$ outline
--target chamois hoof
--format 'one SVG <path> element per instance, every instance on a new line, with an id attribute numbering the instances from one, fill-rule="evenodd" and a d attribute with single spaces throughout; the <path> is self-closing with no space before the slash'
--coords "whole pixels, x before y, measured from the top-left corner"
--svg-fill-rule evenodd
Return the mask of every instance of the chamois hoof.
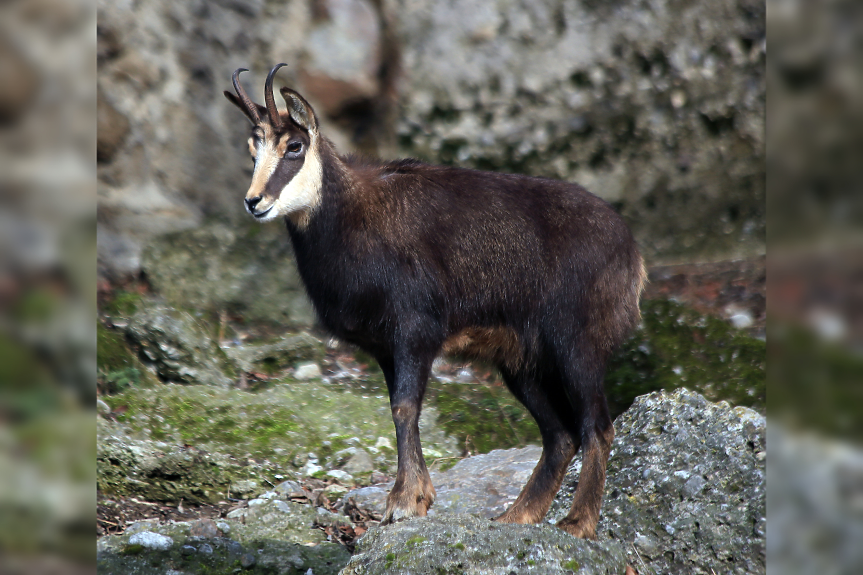
<path id="1" fill-rule="evenodd" d="M 499 516 L 494 518 L 493 521 L 502 523 L 513 524 L 529 524 L 537 522 L 527 510 L 523 509 L 517 510 L 515 506 L 513 506 Z"/>
<path id="2" fill-rule="evenodd" d="M 567 517 L 557 522 L 557 527 L 574 536 L 580 538 L 594 540 L 596 539 L 596 524 L 591 525 L 586 521 L 579 519 L 571 519 Z"/>
<path id="3" fill-rule="evenodd" d="M 429 483 L 430 491 L 424 490 L 419 485 L 414 489 L 407 489 L 396 491 L 395 488 L 391 491 L 388 497 L 386 510 L 381 521 L 381 525 L 386 525 L 413 517 L 425 517 L 434 500 L 436 495 L 433 488 Z"/>

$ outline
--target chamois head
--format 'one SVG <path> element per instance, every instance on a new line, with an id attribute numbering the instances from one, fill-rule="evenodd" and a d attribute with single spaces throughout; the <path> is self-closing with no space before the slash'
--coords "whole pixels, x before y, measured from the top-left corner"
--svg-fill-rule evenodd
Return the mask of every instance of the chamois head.
<path id="1" fill-rule="evenodd" d="M 248 143 L 254 166 L 252 181 L 244 200 L 246 209 L 259 222 L 269 221 L 280 216 L 290 216 L 297 224 L 302 225 L 319 202 L 322 176 L 319 148 L 318 123 L 313 110 L 305 99 L 293 90 L 283 87 L 280 91 L 287 104 L 287 111 L 281 113 L 274 102 L 273 79 L 279 68 L 287 64 L 282 63 L 275 66 L 269 73 L 265 83 L 264 96 L 266 107 L 252 101 L 239 82 L 238 75 L 247 69 L 240 68 L 235 71 L 232 77 L 237 96 L 225 90 L 224 95 L 245 114 L 253 124 Z"/>

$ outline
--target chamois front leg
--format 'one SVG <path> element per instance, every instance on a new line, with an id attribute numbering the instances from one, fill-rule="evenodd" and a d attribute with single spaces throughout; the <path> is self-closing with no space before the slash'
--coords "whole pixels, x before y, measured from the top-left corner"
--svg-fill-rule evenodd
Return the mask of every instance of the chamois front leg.
<path id="1" fill-rule="evenodd" d="M 431 358 L 402 356 L 394 362 L 379 361 L 386 377 L 390 398 L 392 414 L 396 430 L 398 461 L 398 470 L 395 483 L 387 498 L 387 505 L 381 524 L 386 525 L 406 518 L 426 515 L 436 496 L 422 453 L 418 424 L 422 401 L 432 360 Z"/>

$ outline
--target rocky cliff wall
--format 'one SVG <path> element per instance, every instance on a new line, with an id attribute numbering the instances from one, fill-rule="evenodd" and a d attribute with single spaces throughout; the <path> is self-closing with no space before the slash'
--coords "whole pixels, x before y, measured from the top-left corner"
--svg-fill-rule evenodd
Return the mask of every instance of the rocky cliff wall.
<path id="1" fill-rule="evenodd" d="M 245 146 L 246 122 L 221 95 L 234 69 L 243 66 L 253 70 L 243 80 L 258 99 L 265 73 L 276 62 L 289 62 L 279 79 L 306 94 L 324 119 L 324 129 L 342 151 L 360 150 L 388 156 L 411 155 L 435 162 L 576 180 L 614 204 L 631 223 L 647 256 L 653 261 L 728 257 L 764 251 L 764 104 L 765 18 L 763 4 L 750 0 L 659 1 L 650 3 L 541 0 L 451 1 L 411 0 L 168 1 L 111 2 L 99 1 L 98 62 L 99 258 L 105 274 L 138 273 L 143 247 L 155 236 L 196 226 L 213 217 L 237 226 L 245 216 L 240 203 L 252 170 Z"/>

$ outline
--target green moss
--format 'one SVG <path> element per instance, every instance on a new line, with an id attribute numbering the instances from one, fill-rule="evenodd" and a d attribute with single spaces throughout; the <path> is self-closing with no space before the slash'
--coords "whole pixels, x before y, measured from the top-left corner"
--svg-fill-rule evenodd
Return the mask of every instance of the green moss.
<path id="1" fill-rule="evenodd" d="M 122 336 L 118 333 L 108 329 L 100 323 L 97 323 L 97 364 L 99 369 L 106 372 L 111 371 L 116 371 L 130 368 L 136 365 L 135 357 L 126 345 Z"/>
<path id="2" fill-rule="evenodd" d="M 458 543 L 451 545 L 451 547 L 458 550 L 463 551 L 465 550 L 465 547 L 463 543 L 459 542 Z"/>
<path id="3" fill-rule="evenodd" d="M 579 571 L 580 567 L 579 563 L 573 559 L 561 563 L 562 568 L 573 571 Z"/>
<path id="4" fill-rule="evenodd" d="M 426 541 L 426 538 L 421 536 L 416 536 L 407 540 L 406 545 L 409 549 L 410 548 L 414 547 L 423 542 Z"/>
<path id="5" fill-rule="evenodd" d="M 392 553 L 388 553 L 385 557 L 385 562 L 386 560 L 385 567 L 386 569 L 390 569 L 392 566 L 396 558 L 396 555 Z"/>
<path id="6" fill-rule="evenodd" d="M 439 423 L 447 433 L 458 438 L 460 445 L 467 444 L 471 450 L 480 453 L 486 453 L 494 449 L 502 449 L 540 443 L 541 437 L 537 426 L 528 412 L 503 385 L 484 385 L 451 383 L 437 386 L 429 390 L 429 400 L 440 412 Z"/>
<path id="7" fill-rule="evenodd" d="M 749 337 L 718 318 L 702 315 L 687 307 L 667 300 L 650 300 L 642 303 L 642 326 L 609 362 L 605 383 L 610 408 L 613 418 L 629 407 L 635 397 L 660 389 L 671 390 L 681 387 L 686 387 L 697 391 L 713 401 L 727 400 L 733 404 L 749 406 L 764 411 L 766 403 L 766 344 L 762 341 Z"/>
<path id="8" fill-rule="evenodd" d="M 122 553 L 125 555 L 136 555 L 141 553 L 144 549 L 143 545 L 139 544 L 129 544 L 123 549 Z"/>
<path id="9" fill-rule="evenodd" d="M 532 566 L 533 566 L 537 563 L 532 559 L 527 561 L 527 565 Z"/>
<path id="10" fill-rule="evenodd" d="M 104 393 L 116 393 L 130 386 L 151 385 L 158 383 L 158 379 L 146 368 L 128 347 L 122 335 L 105 327 L 102 323 L 97 323 L 97 365 L 100 390 Z"/>
<path id="11" fill-rule="evenodd" d="M 141 294 L 133 292 L 119 291 L 114 296 L 114 297 L 102 306 L 102 311 L 110 316 L 129 317 L 133 315 L 137 310 L 143 298 Z"/>
<path id="12" fill-rule="evenodd" d="M 294 455 L 312 452 L 322 459 L 347 447 L 349 439 L 360 438 L 358 446 L 368 448 L 375 445 L 378 437 L 393 435 L 391 417 L 385 396 L 362 396 L 349 392 L 336 391 L 323 384 L 307 382 L 295 385 L 277 384 L 273 388 L 257 393 L 201 386 L 159 385 L 146 389 L 132 387 L 121 393 L 103 398 L 118 415 L 119 422 L 130 429 L 156 439 L 191 445 L 206 451 L 230 454 L 244 460 L 250 458 L 267 459 L 275 465 L 292 466 Z"/>

